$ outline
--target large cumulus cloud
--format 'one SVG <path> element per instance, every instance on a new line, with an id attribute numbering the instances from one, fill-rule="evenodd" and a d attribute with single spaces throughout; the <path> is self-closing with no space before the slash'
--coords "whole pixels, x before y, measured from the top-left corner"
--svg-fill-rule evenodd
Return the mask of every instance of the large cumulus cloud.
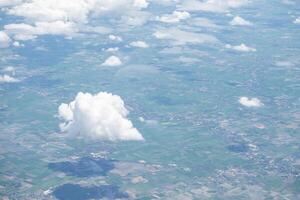
<path id="1" fill-rule="evenodd" d="M 107 14 L 128 13 L 135 11 L 139 11 L 147 7 L 149 3 L 145 0 L 73 0 L 75 1 L 67 0 L 17 0 L 13 0 L 14 3 L 10 3 L 6 0 L 2 4 L 0 0 L 0 6 L 10 6 L 5 10 L 7 14 L 20 17 L 24 19 L 24 23 L 12 24 L 8 24 L 4 27 L 4 31 L 8 33 L 13 38 L 16 40 L 30 40 L 35 38 L 40 35 L 61 35 L 69 37 L 72 37 L 79 33 L 85 32 L 87 29 L 92 30 L 89 23 L 91 19 Z"/>
<path id="2" fill-rule="evenodd" d="M 129 113 L 125 107 L 124 102 L 119 96 L 109 93 L 103 92 L 93 95 L 89 93 L 85 93 L 79 92 L 76 97 L 75 100 L 67 104 L 64 103 L 60 105 L 58 110 L 60 118 L 65 122 L 60 124 L 61 130 L 75 136 L 80 136 L 85 138 L 109 140 L 113 141 L 120 140 L 144 140 L 143 136 L 140 133 L 133 125 L 131 121 L 126 117 Z"/>

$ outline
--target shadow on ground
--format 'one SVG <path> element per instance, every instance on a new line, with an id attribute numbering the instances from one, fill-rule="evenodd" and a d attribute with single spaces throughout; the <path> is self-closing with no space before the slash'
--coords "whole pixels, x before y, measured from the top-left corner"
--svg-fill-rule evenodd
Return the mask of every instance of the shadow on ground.
<path id="1" fill-rule="evenodd" d="M 51 170 L 56 171 L 63 172 L 68 175 L 72 176 L 83 177 L 100 176 L 104 176 L 110 171 L 115 168 L 114 167 L 114 163 L 115 161 L 102 158 L 84 157 L 79 160 L 75 162 L 66 161 L 66 162 L 49 163 L 48 166 Z"/>

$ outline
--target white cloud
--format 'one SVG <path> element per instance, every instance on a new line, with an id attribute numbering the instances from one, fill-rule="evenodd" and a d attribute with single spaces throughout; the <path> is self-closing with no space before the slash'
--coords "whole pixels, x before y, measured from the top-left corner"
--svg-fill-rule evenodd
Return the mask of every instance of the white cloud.
<path id="1" fill-rule="evenodd" d="M 22 0 L 0 0 L 0 7 L 11 6 L 16 5 L 22 2 Z"/>
<path id="2" fill-rule="evenodd" d="M 153 34 L 156 38 L 161 39 L 168 40 L 172 41 L 174 45 L 184 45 L 188 43 L 191 44 L 213 43 L 214 43 L 218 41 L 215 37 L 210 35 L 192 32 L 185 31 L 175 28 L 171 28 L 169 29 L 164 29 L 158 30 Z"/>
<path id="3" fill-rule="evenodd" d="M 142 183 L 146 183 L 149 181 L 147 179 L 141 176 L 136 176 L 138 177 L 134 177 L 131 179 L 131 183 L 136 184 Z"/>
<path id="4" fill-rule="evenodd" d="M 6 74 L 2 75 L 0 75 L 0 83 L 13 83 L 20 82 L 20 80 L 10 76 Z"/>
<path id="5" fill-rule="evenodd" d="M 264 104 L 257 98 L 252 98 L 244 97 L 240 97 L 239 102 L 241 104 L 244 106 L 249 107 L 260 107 Z"/>
<path id="6" fill-rule="evenodd" d="M 8 12 L 9 14 L 23 17 L 34 22 L 39 21 L 49 22 L 56 21 L 67 21 L 82 22 L 86 22 L 89 12 L 95 4 L 93 1 L 79 0 L 74 1 L 62 0 L 59 1 L 55 0 L 34 0 L 30 1 L 26 1 L 23 3 L 12 8 Z"/>
<path id="7" fill-rule="evenodd" d="M 114 52 L 119 51 L 119 48 L 117 47 L 109 47 L 111 48 L 103 49 L 107 52 Z"/>
<path id="8" fill-rule="evenodd" d="M 133 5 L 134 7 L 143 8 L 147 8 L 149 4 L 147 1 L 148 0 L 134 0 Z"/>
<path id="9" fill-rule="evenodd" d="M 231 22 L 230 20 L 230 25 L 237 26 L 250 26 L 254 25 L 250 22 L 246 20 L 239 16 L 237 16 L 233 18 Z"/>
<path id="10" fill-rule="evenodd" d="M 28 24 L 20 23 L 22 24 L 9 24 L 4 26 L 5 31 L 9 34 L 13 35 L 16 40 L 28 40 L 36 38 L 35 32 L 35 27 L 32 26 Z"/>
<path id="11" fill-rule="evenodd" d="M 71 36 L 71 35 L 76 33 L 77 32 L 75 24 L 74 24 L 70 22 L 59 21 L 55 21 L 53 22 L 35 22 L 34 26 L 27 24 L 22 23 L 20 24 L 9 24 L 4 26 L 5 31 L 9 34 L 13 35 L 15 40 L 29 40 L 34 39 L 39 35 L 43 35 L 47 34 L 52 35 L 58 35 Z"/>
<path id="12" fill-rule="evenodd" d="M 296 24 L 300 24 L 300 17 L 299 17 L 295 19 L 294 22 Z"/>
<path id="13" fill-rule="evenodd" d="M 154 120 L 149 120 L 142 117 L 139 117 L 139 121 L 145 123 L 149 125 L 157 125 L 158 123 L 158 121 Z"/>
<path id="14" fill-rule="evenodd" d="M 18 24 L 11 24 L 14 26 L 18 26 L 18 31 L 12 32 L 6 31 L 15 36 L 16 39 L 24 40 L 33 39 L 40 35 L 44 35 L 48 34 L 55 35 L 72 36 L 76 33 L 82 32 L 86 34 L 86 30 L 93 30 L 93 27 L 89 28 L 89 23 L 92 19 L 109 14 L 117 15 L 117 13 L 128 13 L 140 10 L 147 7 L 149 3 L 145 0 L 109 0 L 105 1 L 101 0 L 76 0 L 72 1 L 68 0 L 32 0 L 28 1 L 23 1 L 19 3 L 10 7 L 6 11 L 8 14 L 16 16 L 23 17 L 26 24 L 22 23 Z M 94 33 L 103 32 L 103 29 L 99 30 L 96 26 Z M 6 5 L 7 0 L 3 1 Z M 27 34 L 23 34 L 24 30 Z M 30 34 L 28 34 L 29 30 Z"/>
<path id="15" fill-rule="evenodd" d="M 80 136 L 84 138 L 97 139 L 109 140 L 113 141 L 120 140 L 144 140 L 143 136 L 139 132 L 133 125 L 131 121 L 127 117 L 129 113 L 125 106 L 123 101 L 120 96 L 110 94 L 110 93 L 103 92 L 93 95 L 89 93 L 83 93 L 79 92 L 74 100 L 68 104 L 61 104 L 58 109 L 59 115 L 64 122 L 60 124 L 61 130 L 75 136 Z"/>
<path id="16" fill-rule="evenodd" d="M 181 21 L 182 20 L 184 20 L 190 18 L 190 14 L 188 12 L 184 11 L 175 11 L 171 14 L 162 15 L 161 17 L 157 17 L 156 20 L 161 22 L 168 23 L 177 23 Z"/>
<path id="17" fill-rule="evenodd" d="M 129 44 L 134 47 L 144 48 L 148 48 L 149 46 L 146 42 L 142 41 L 134 41 Z"/>
<path id="18" fill-rule="evenodd" d="M 14 41 L 13 44 L 14 47 L 24 47 L 24 44 L 22 44 L 19 42 L 18 41 Z"/>
<path id="19" fill-rule="evenodd" d="M 122 40 L 122 38 L 120 36 L 112 35 L 113 34 L 109 35 L 109 39 L 113 41 L 121 42 Z"/>
<path id="20" fill-rule="evenodd" d="M 11 41 L 9 37 L 5 32 L 1 31 L 0 32 L 0 48 L 5 48 L 9 46 L 10 42 Z"/>
<path id="21" fill-rule="evenodd" d="M 133 10 L 135 11 L 130 11 L 125 14 L 127 15 L 123 15 L 119 23 L 122 25 L 137 26 L 141 26 L 145 24 L 150 18 L 151 17 L 151 13 L 143 11 L 137 11 Z"/>
<path id="22" fill-rule="evenodd" d="M 225 47 L 229 49 L 232 49 L 236 51 L 247 52 L 253 52 L 257 51 L 255 48 L 249 47 L 242 43 L 241 45 L 233 46 L 229 44 L 226 44 Z"/>
<path id="23" fill-rule="evenodd" d="M 68 21 L 76 23 L 88 23 L 90 15 L 95 16 L 105 14 L 111 12 L 125 10 L 130 10 L 139 9 L 147 7 L 148 3 L 144 0 L 109 0 L 105 1 L 101 0 L 76 0 L 72 1 L 68 0 L 32 0 L 30 1 L 25 1 L 21 4 L 17 5 L 8 10 L 8 14 L 9 14 L 26 18 L 26 19 L 34 22 L 41 21 L 45 21 L 49 22 L 54 21 Z"/>
<path id="24" fill-rule="evenodd" d="M 122 64 L 122 61 L 116 56 L 110 56 L 110 57 L 106 59 L 104 63 L 101 65 L 106 66 L 118 66 Z"/>
<path id="25" fill-rule="evenodd" d="M 202 1 L 196 0 L 184 0 L 179 7 L 181 10 L 196 11 L 202 11 L 211 12 L 222 13 L 227 12 L 229 9 L 234 8 L 235 8 L 246 5 L 249 1 L 247 0 L 206 0 Z"/>

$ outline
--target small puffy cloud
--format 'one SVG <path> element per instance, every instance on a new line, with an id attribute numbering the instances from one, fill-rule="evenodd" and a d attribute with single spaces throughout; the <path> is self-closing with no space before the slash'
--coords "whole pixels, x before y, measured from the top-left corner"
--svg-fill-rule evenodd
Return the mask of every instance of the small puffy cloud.
<path id="1" fill-rule="evenodd" d="M 126 25 L 135 27 L 136 26 L 141 26 L 145 24 L 151 17 L 151 13 L 144 11 L 139 11 L 133 10 L 128 12 L 124 15 L 122 16 L 120 22 L 119 20 L 120 25 Z"/>
<path id="2" fill-rule="evenodd" d="M 22 44 L 19 42 L 18 41 L 14 41 L 13 44 L 14 47 L 24 47 L 24 44 Z"/>
<path id="3" fill-rule="evenodd" d="M 120 36 L 112 35 L 112 34 L 108 36 L 110 40 L 120 42 L 123 40 Z"/>
<path id="4" fill-rule="evenodd" d="M 104 63 L 101 65 L 106 66 L 118 66 L 122 64 L 122 61 L 116 56 L 110 56 L 110 57 L 106 59 Z"/>
<path id="5" fill-rule="evenodd" d="M 250 22 L 246 20 L 239 16 L 237 16 L 233 18 L 231 22 L 230 20 L 230 25 L 237 26 L 250 26 L 254 25 Z"/>
<path id="6" fill-rule="evenodd" d="M 0 83 L 13 83 L 20 82 L 20 80 L 6 74 L 4 75 L 0 75 Z"/>
<path id="7" fill-rule="evenodd" d="M 190 18 L 190 14 L 188 12 L 184 11 L 175 11 L 171 14 L 162 15 L 161 17 L 157 17 L 156 20 L 161 22 L 168 23 L 177 23 L 181 21 L 182 20 L 184 20 Z"/>
<path id="8" fill-rule="evenodd" d="M 246 5 L 249 1 L 250 0 L 206 0 L 202 1 L 194 0 L 186 0 L 182 2 L 182 4 L 178 7 L 183 10 L 194 11 L 202 11 L 220 13 L 224 13 L 228 11 L 229 9 L 234 8 L 238 8 L 238 7 Z"/>
<path id="9" fill-rule="evenodd" d="M 139 121 L 143 123 L 145 123 L 149 125 L 157 125 L 158 123 L 158 121 L 154 120 L 149 120 L 142 117 L 139 117 Z"/>
<path id="10" fill-rule="evenodd" d="M 242 43 L 241 45 L 233 46 L 229 44 L 226 44 L 225 47 L 229 49 L 232 49 L 236 51 L 245 52 L 256 52 L 257 50 L 255 48 L 249 47 Z"/>
<path id="11" fill-rule="evenodd" d="M 149 4 L 147 1 L 148 0 L 134 0 L 133 5 L 134 7 L 143 8 L 147 8 Z"/>
<path id="12" fill-rule="evenodd" d="M 299 17 L 295 19 L 294 22 L 296 24 L 300 24 L 300 17 Z"/>
<path id="13" fill-rule="evenodd" d="M 174 45 L 197 44 L 208 43 L 214 43 L 218 41 L 215 37 L 207 34 L 203 34 L 199 33 L 191 32 L 186 31 L 175 28 L 171 28 L 169 29 L 164 29 L 158 30 L 153 34 L 156 38 L 165 40 L 169 40 L 173 42 Z"/>
<path id="14" fill-rule="evenodd" d="M 149 181 L 147 179 L 141 176 L 136 176 L 138 177 L 134 177 L 131 179 L 131 183 L 136 184 L 142 183 L 146 183 Z"/>
<path id="15" fill-rule="evenodd" d="M 60 105 L 58 109 L 59 115 L 64 122 L 60 124 L 61 130 L 75 136 L 80 136 L 84 138 L 98 139 L 115 141 L 118 140 L 144 140 L 143 136 L 140 133 L 133 125 L 131 121 L 127 117 L 129 113 L 125 106 L 123 101 L 120 96 L 109 93 L 103 92 L 93 95 L 89 93 L 83 93 L 79 92 L 76 97 L 75 100 L 67 104 L 64 103 Z"/>
<path id="16" fill-rule="evenodd" d="M 130 46 L 142 48 L 148 48 L 149 46 L 146 42 L 142 41 L 134 41 L 130 43 Z"/>
<path id="17" fill-rule="evenodd" d="M 263 106 L 263 103 L 257 98 L 256 98 L 240 97 L 239 102 L 242 105 L 248 107 L 259 107 Z"/>
<path id="18" fill-rule="evenodd" d="M 10 41 L 10 37 L 5 33 L 6 32 L 0 31 L 0 48 L 5 48 L 9 46 L 11 39 Z"/>

